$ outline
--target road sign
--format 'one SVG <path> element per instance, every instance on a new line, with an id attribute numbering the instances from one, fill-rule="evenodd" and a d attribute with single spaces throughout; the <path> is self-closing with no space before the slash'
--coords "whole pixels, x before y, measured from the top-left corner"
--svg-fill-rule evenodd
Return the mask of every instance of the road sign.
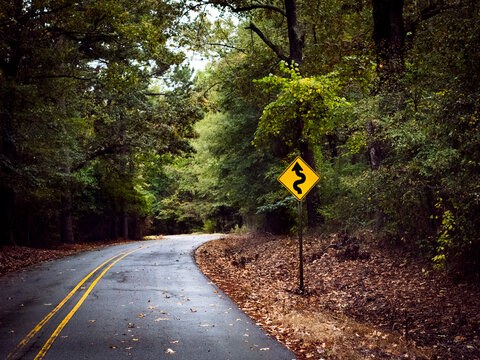
<path id="1" fill-rule="evenodd" d="M 285 187 L 299 200 L 298 207 L 299 227 L 298 225 L 299 235 L 299 288 L 298 290 L 300 294 L 304 294 L 304 282 L 303 259 L 303 238 L 302 234 L 303 230 L 302 217 L 303 219 L 302 202 L 303 199 L 316 184 L 320 178 L 318 174 L 299 156 L 285 169 L 285 171 L 278 177 L 278 181 Z"/>
<path id="2" fill-rule="evenodd" d="M 316 184 L 320 178 L 318 174 L 299 156 L 286 168 L 286 170 L 278 177 L 278 181 L 286 188 L 300 201 L 301 201 Z"/>

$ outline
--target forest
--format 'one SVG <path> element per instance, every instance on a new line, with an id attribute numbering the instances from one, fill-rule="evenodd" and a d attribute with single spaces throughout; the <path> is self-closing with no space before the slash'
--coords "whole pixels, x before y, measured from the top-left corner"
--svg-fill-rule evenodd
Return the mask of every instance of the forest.
<path id="1" fill-rule="evenodd" d="M 150 234 L 259 231 L 276 234 L 294 234 L 298 231 L 297 201 L 276 179 L 293 159 L 300 155 L 320 176 L 320 181 L 305 201 L 305 226 L 310 233 L 356 232 L 370 230 L 390 244 L 427 257 L 437 269 L 476 273 L 480 272 L 480 86 L 480 2 L 476 0 L 207 0 L 203 1 L 147 0 L 29 0 L 0 0 L 0 244 L 48 248 L 60 243 L 86 242 L 112 238 L 137 239 Z M 194 53 L 208 65 L 195 70 L 189 60 Z"/>

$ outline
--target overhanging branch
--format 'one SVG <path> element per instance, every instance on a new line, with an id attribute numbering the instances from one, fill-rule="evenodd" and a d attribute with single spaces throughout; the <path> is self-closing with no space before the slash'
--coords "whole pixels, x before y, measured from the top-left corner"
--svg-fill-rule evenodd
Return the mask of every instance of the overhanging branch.
<path id="1" fill-rule="evenodd" d="M 235 50 L 236 50 L 245 54 L 246 54 L 246 51 L 240 48 L 236 47 L 232 45 L 220 43 L 210 43 L 206 42 L 208 43 L 204 43 L 204 45 L 214 46 L 218 46 L 225 47 Z"/>
<path id="2" fill-rule="evenodd" d="M 170 96 L 173 94 L 169 93 L 145 93 L 146 96 Z"/>
<path id="3" fill-rule="evenodd" d="M 243 7 L 235 8 L 235 7 L 231 5 L 227 5 L 231 10 L 232 12 L 236 13 L 245 12 L 257 9 L 262 9 L 271 10 L 281 14 L 285 17 L 286 17 L 286 12 L 282 9 L 271 5 L 263 4 L 258 4 L 256 5 L 252 5 Z"/>
<path id="4" fill-rule="evenodd" d="M 106 147 L 97 149 L 92 152 L 81 162 L 77 164 L 72 168 L 72 172 L 75 172 L 83 168 L 92 161 L 104 155 L 112 154 L 116 154 L 123 150 L 124 150 L 124 146 L 119 144 L 113 144 Z"/>
<path id="5" fill-rule="evenodd" d="M 46 74 L 44 75 L 33 76 L 26 78 L 29 79 L 50 79 L 63 78 L 67 78 L 85 81 L 89 81 L 95 79 L 93 78 L 88 78 L 72 75 L 63 74 L 53 75 Z"/>
<path id="6" fill-rule="evenodd" d="M 264 35 L 262 31 L 251 22 L 250 21 L 250 25 L 245 29 L 249 29 L 256 33 L 267 46 L 271 48 L 280 59 L 286 62 L 289 62 L 289 58 L 274 44 Z"/>
<path id="7" fill-rule="evenodd" d="M 420 14 L 415 20 L 408 22 L 405 27 L 407 32 L 411 32 L 414 34 L 417 28 L 420 23 L 452 9 L 457 9 L 463 6 L 462 2 L 459 2 L 455 0 L 445 3 L 443 2 L 430 4 L 430 5 L 421 10 Z"/>

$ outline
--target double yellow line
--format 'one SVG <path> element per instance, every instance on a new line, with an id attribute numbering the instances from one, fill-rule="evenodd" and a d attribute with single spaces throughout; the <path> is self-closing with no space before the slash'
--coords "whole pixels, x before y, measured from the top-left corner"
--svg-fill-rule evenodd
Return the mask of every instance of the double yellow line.
<path id="1" fill-rule="evenodd" d="M 77 291 L 82 285 L 100 269 L 107 264 L 112 261 L 91 284 L 77 303 L 69 313 L 58 326 L 34 359 L 34 360 L 38 360 L 42 359 L 65 326 L 82 304 L 98 282 L 113 265 L 127 256 L 143 248 L 151 246 L 149 245 L 145 247 L 141 246 L 133 250 L 122 252 L 105 261 L 91 272 L 77 284 L 63 300 L 28 333 L 25 337 L 12 351 L 6 358 L 6 360 L 14 359 L 18 354 L 41 329 L 65 304 Z"/>

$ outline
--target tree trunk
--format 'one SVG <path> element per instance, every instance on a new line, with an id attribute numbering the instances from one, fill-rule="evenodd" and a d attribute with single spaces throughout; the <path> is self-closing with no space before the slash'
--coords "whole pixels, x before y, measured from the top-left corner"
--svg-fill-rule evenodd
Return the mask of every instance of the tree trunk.
<path id="1" fill-rule="evenodd" d="M 61 238 L 62 242 L 71 244 L 74 243 L 73 221 L 72 208 L 72 181 L 71 150 L 68 144 L 64 144 L 62 151 L 64 157 L 62 169 L 64 180 L 62 180 L 63 192 L 61 195 Z M 58 99 L 58 104 L 61 114 L 65 120 L 68 116 L 67 111 L 66 98 L 63 92 Z M 65 35 L 61 35 L 55 46 L 60 49 L 64 49 Z M 63 135 L 68 138 L 69 134 L 65 124 L 63 121 L 62 126 Z M 62 71 L 62 65 L 59 69 L 60 74 Z"/>
<path id="2" fill-rule="evenodd" d="M 128 215 L 126 211 L 125 210 L 122 214 L 122 236 L 124 240 L 128 240 L 129 239 L 128 222 Z"/>
<path id="3" fill-rule="evenodd" d="M 300 67 L 303 63 L 304 33 L 299 27 L 298 22 L 298 18 L 296 4 L 296 0 L 284 0 L 286 13 L 290 53 L 289 57 L 290 61 L 294 62 Z"/>
<path id="4" fill-rule="evenodd" d="M 320 219 L 316 213 L 316 208 L 318 204 L 318 192 L 315 186 L 306 197 L 307 219 L 307 227 L 315 227 L 321 223 Z M 305 160 L 310 167 L 315 170 L 316 169 L 316 165 L 313 152 L 310 148 L 308 142 L 302 142 L 300 146 L 301 157 Z"/>
<path id="5" fill-rule="evenodd" d="M 71 244 L 74 243 L 73 223 L 72 208 L 72 198 L 70 188 L 61 195 L 61 240 L 63 243 L 67 243 Z"/>
<path id="6" fill-rule="evenodd" d="M 373 12 L 374 28 L 373 37 L 376 46 L 377 60 L 377 69 L 379 76 L 379 81 L 378 91 L 396 89 L 398 85 L 398 81 L 403 77 L 405 70 L 404 52 L 405 50 L 405 40 L 406 36 L 403 15 L 403 10 L 404 0 L 373 0 Z"/>
<path id="7" fill-rule="evenodd" d="M 2 200 L 0 203 L 0 244 L 9 245 L 16 245 L 15 239 L 14 226 L 14 222 L 15 196 L 14 191 L 10 188 L 6 186 L 2 187 L 0 190 L 0 196 Z"/>
<path id="8" fill-rule="evenodd" d="M 120 162 L 122 172 L 122 176 L 126 176 L 128 171 L 127 150 L 126 145 L 127 133 L 124 116 L 120 116 L 122 124 L 122 127 L 120 131 L 120 138 L 122 146 L 121 148 L 120 155 L 121 155 Z M 128 227 L 128 214 L 126 210 L 126 200 L 122 198 L 121 205 L 122 212 L 121 215 L 121 233 L 124 240 L 128 240 L 129 236 Z"/>
<path id="9" fill-rule="evenodd" d="M 284 0 L 286 13 L 289 43 L 289 48 L 290 52 L 289 57 L 290 61 L 301 67 L 303 63 L 303 50 L 305 42 L 305 32 L 300 27 L 298 23 L 298 17 L 296 4 L 296 0 Z M 307 219 L 307 226 L 312 227 L 319 224 L 319 220 L 315 212 L 316 204 L 318 201 L 318 191 L 314 187 L 306 197 Z M 312 169 L 316 170 L 316 167 L 313 150 L 309 147 L 309 142 L 303 139 L 300 143 L 299 149 L 302 157 L 309 165 Z M 299 125 L 300 129 L 303 129 L 303 123 L 299 120 L 300 124 Z M 299 136 L 302 136 L 303 131 L 301 131 Z"/>
<path id="10" fill-rule="evenodd" d="M 16 245 L 15 222 L 16 203 L 15 188 L 18 179 L 15 175 L 17 172 L 17 150 L 16 131 L 13 119 L 16 109 L 15 92 L 11 91 L 4 95 L 0 101 L 0 105 L 3 110 L 0 116 L 0 150 L 3 158 L 0 161 L 0 244 Z M 2 68 L 6 78 L 9 82 L 16 76 L 20 57 L 12 56 L 9 66 Z"/>
<path id="11" fill-rule="evenodd" d="M 298 25 L 297 0 L 284 0 L 285 12 L 278 9 L 276 10 L 286 17 L 289 43 L 289 55 L 288 57 L 277 47 L 255 26 L 251 23 L 249 28 L 260 36 L 263 42 L 273 50 L 282 61 L 288 59 L 288 63 L 294 63 L 300 68 L 303 62 L 303 51 L 305 43 L 305 31 Z M 315 208 L 314 204 L 319 196 L 315 188 L 306 197 L 308 217 L 308 226 L 313 226 L 317 223 L 315 213 Z M 315 163 L 313 153 L 309 146 L 308 142 L 300 136 L 299 140 L 300 144 L 299 149 L 306 162 L 315 170 Z M 264 6 L 258 5 L 253 5 L 242 8 L 236 8 L 229 6 L 237 12 L 249 11 L 256 8 L 264 8 Z M 302 121 L 298 119 L 299 129 L 303 129 Z"/>
<path id="12" fill-rule="evenodd" d="M 377 60 L 377 69 L 379 82 L 375 92 L 380 95 L 379 112 L 382 117 L 390 115 L 403 108 L 404 99 L 400 81 L 405 72 L 405 42 L 406 34 L 404 25 L 403 12 L 404 0 L 372 0 L 373 8 L 373 16 L 374 26 L 373 37 L 376 46 Z M 377 171 L 385 158 L 386 152 L 386 143 L 381 139 L 379 139 L 380 126 L 375 121 L 371 121 L 367 126 L 367 130 L 370 140 L 368 148 L 368 155 L 372 171 Z M 377 206 L 375 230 L 379 232 L 386 222 L 386 216 L 381 208 Z"/>
<path id="13" fill-rule="evenodd" d="M 370 138 L 370 143 L 368 149 L 368 156 L 370 164 L 371 170 L 375 171 L 379 169 L 380 165 L 384 158 L 384 145 L 382 141 L 374 138 L 378 132 L 377 125 L 375 122 L 371 121 L 367 126 L 367 132 Z"/>
<path id="14" fill-rule="evenodd" d="M 113 239 L 117 239 L 118 237 L 118 227 L 119 229 L 118 214 L 116 213 L 114 213 L 112 217 L 111 228 L 111 238 Z"/>

